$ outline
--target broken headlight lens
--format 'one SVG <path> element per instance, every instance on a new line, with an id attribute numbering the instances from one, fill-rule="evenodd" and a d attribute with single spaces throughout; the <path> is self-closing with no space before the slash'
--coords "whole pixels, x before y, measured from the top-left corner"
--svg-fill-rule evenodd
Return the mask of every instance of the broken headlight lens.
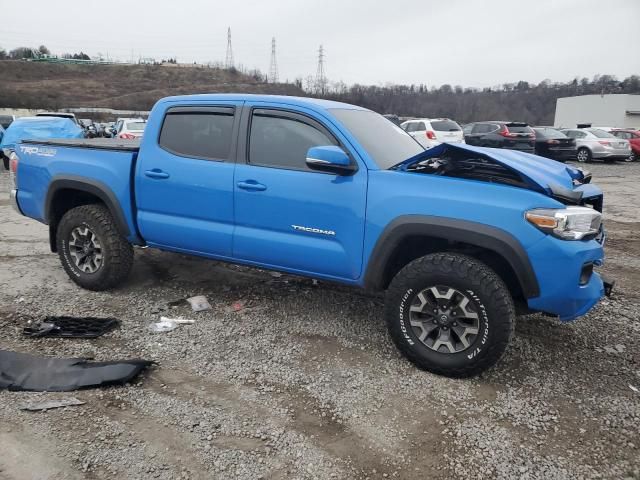
<path id="1" fill-rule="evenodd" d="M 562 209 L 536 209 L 530 210 L 525 213 L 525 218 L 535 226 L 544 232 L 565 240 L 580 240 L 595 236 L 599 231 L 601 223 L 601 213 L 591 208 L 576 206 L 570 206 Z"/>

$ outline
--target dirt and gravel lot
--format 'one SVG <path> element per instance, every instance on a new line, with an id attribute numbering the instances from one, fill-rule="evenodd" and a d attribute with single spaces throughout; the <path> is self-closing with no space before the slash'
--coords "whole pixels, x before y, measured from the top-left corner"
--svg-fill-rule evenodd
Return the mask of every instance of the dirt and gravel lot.
<path id="1" fill-rule="evenodd" d="M 47 227 L 13 213 L 7 199 L 9 180 L 5 171 L 0 176 L 0 349 L 61 356 L 89 356 L 99 360 L 140 357 L 159 363 L 130 386 L 73 392 L 85 405 L 32 414 L 18 409 L 19 403 L 32 398 L 62 398 L 70 395 L 0 392 L 0 479 L 149 479 L 419 478 L 640 479 L 640 392 L 640 340 L 640 163 L 636 164 L 591 165 L 595 181 L 605 189 L 605 212 L 609 235 L 605 271 L 619 280 L 615 294 L 578 322 L 565 324 L 537 315 L 519 318 L 512 346 L 496 368 L 473 380 L 451 380 L 419 371 L 398 355 L 387 335 L 381 314 L 382 299 L 363 295 L 355 290 L 294 277 L 151 250 L 137 250 L 134 271 L 127 283 L 115 291 L 98 293 L 81 290 L 68 280 L 55 255 L 48 252 Z M 29 319 L 51 314 L 110 316 L 122 319 L 122 328 L 95 340 L 32 339 L 21 337 L 21 326 Z M 165 334 L 150 335 L 145 326 L 162 313 L 196 319 L 196 323 Z M 204 293 L 214 308 L 194 315 L 186 305 L 163 311 L 168 301 Z"/>

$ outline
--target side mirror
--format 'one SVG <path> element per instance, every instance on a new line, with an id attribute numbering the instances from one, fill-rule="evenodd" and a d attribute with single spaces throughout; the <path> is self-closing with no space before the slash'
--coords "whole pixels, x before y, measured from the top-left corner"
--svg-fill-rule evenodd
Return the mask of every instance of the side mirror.
<path id="1" fill-rule="evenodd" d="M 357 172 L 357 166 L 351 160 L 345 151 L 337 146 L 328 145 L 330 146 L 317 146 L 309 149 L 306 156 L 306 163 L 309 168 L 314 170 L 335 173 L 341 175 L 349 175 Z"/>

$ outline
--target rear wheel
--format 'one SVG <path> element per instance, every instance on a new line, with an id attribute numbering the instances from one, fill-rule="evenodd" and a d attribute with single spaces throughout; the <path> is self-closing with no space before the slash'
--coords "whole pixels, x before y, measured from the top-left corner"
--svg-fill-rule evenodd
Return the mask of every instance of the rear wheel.
<path id="1" fill-rule="evenodd" d="M 637 156 L 635 152 L 631 152 L 631 154 L 627 157 L 625 158 L 625 162 L 633 162 L 637 160 Z"/>
<path id="2" fill-rule="evenodd" d="M 586 147 L 582 147 L 577 150 L 576 157 L 577 161 L 581 163 L 585 163 L 591 161 L 592 157 L 591 151 L 587 148 Z"/>
<path id="3" fill-rule="evenodd" d="M 405 266 L 392 281 L 386 295 L 385 316 L 391 337 L 401 352 L 418 367 L 439 374 L 452 377 L 467 377 L 479 374 L 497 362 L 505 351 L 511 337 L 515 320 L 515 310 L 511 296 L 503 281 L 486 264 L 465 255 L 448 253 L 437 253 L 420 258 Z"/>
<path id="4" fill-rule="evenodd" d="M 65 213 L 60 222 L 57 229 L 57 248 L 62 265 L 69 276 L 75 283 L 84 288 L 97 291 L 109 289 L 117 286 L 123 282 L 128 275 L 133 263 L 133 250 L 131 246 L 118 230 L 109 211 L 104 205 L 94 204 L 80 206 L 72 209 Z"/>

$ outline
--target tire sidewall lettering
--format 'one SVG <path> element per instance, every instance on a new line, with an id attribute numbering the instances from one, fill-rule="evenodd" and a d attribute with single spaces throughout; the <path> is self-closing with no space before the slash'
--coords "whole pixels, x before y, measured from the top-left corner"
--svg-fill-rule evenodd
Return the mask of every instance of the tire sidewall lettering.
<path id="1" fill-rule="evenodd" d="M 467 354 L 467 359 L 472 359 L 480 354 L 486 345 L 489 337 L 489 321 L 487 311 L 485 305 L 474 291 L 467 289 L 466 291 L 473 299 L 479 308 L 482 321 L 481 322 L 481 327 L 483 330 L 480 338 L 480 342 L 475 347 L 472 352 Z"/>
<path id="2" fill-rule="evenodd" d="M 412 347 L 415 343 L 409 334 L 407 327 L 405 323 L 405 316 L 404 312 L 407 300 L 411 297 L 414 291 L 412 288 L 409 288 L 402 297 L 399 307 L 399 317 L 400 327 L 402 334 L 404 338 Z"/>
<path id="3" fill-rule="evenodd" d="M 480 355 L 488 345 L 489 341 L 489 316 L 486 307 L 478 295 L 473 290 L 467 289 L 463 289 L 471 298 L 476 305 L 480 318 L 480 334 L 474 345 L 469 349 L 453 354 L 448 354 L 457 356 L 463 354 L 467 359 L 471 360 Z M 416 342 L 413 337 L 413 332 L 410 333 L 411 328 L 407 323 L 408 320 L 407 309 L 413 299 L 414 293 L 417 290 L 413 288 L 408 288 L 400 298 L 398 310 L 398 318 L 401 334 L 404 340 L 411 346 L 417 346 Z M 418 291 L 422 290 L 419 287 Z"/>

